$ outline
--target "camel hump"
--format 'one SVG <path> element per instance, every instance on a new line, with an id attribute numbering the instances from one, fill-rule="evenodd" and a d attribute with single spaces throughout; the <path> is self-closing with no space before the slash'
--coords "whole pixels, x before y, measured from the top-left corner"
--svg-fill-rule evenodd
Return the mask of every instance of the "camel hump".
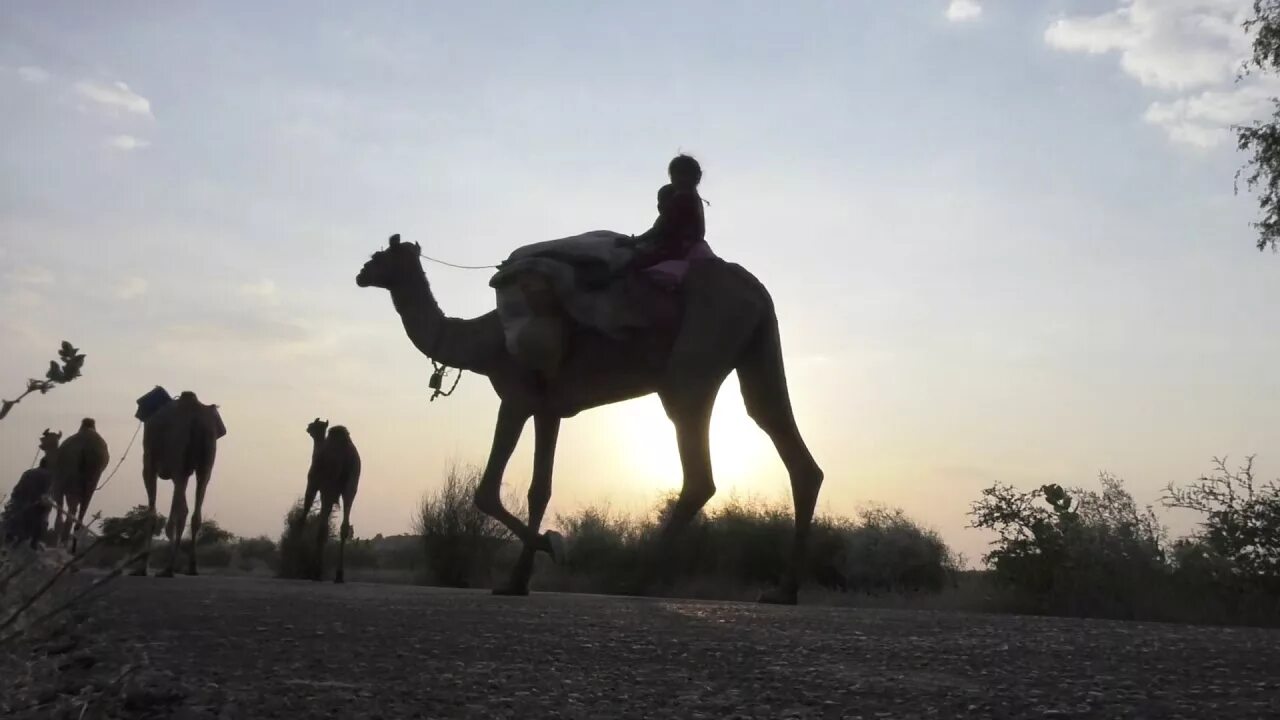
<path id="1" fill-rule="evenodd" d="M 339 425 L 330 428 L 328 432 L 328 437 L 344 440 L 350 443 L 351 439 L 349 431 L 345 426 Z"/>
<path id="2" fill-rule="evenodd" d="M 85 418 L 81 420 L 80 430 L 96 430 L 96 422 L 94 418 Z"/>

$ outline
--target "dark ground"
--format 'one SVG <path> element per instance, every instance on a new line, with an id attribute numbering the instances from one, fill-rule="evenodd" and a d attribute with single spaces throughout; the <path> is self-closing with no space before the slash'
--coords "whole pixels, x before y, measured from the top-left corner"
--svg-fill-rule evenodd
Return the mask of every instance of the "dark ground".
<path id="1" fill-rule="evenodd" d="M 485 593 L 384 585 L 313 583 L 250 578 L 122 578 L 94 613 L 105 634 L 96 642 L 99 670 L 140 664 L 116 694 L 127 717 L 224 718 L 440 718 L 453 717 L 676 718 L 1147 717 L 1228 718 L 1280 717 L 1280 631 L 948 613 L 659 600 L 547 594 L 521 599 L 492 597 Z"/>

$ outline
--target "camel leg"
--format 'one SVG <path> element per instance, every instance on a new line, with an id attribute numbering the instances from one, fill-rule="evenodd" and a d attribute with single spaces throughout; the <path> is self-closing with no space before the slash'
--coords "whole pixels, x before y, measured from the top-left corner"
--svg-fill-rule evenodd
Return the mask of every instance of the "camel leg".
<path id="1" fill-rule="evenodd" d="M 183 535 L 187 520 L 188 508 L 185 497 L 189 476 L 179 476 L 172 481 L 174 486 L 169 521 L 172 531 L 170 535 L 170 557 L 167 567 L 156 577 L 170 578 L 174 577 L 180 549 L 180 541 Z"/>
<path id="2" fill-rule="evenodd" d="M 532 546 L 537 550 L 551 552 L 551 546 L 548 540 L 506 510 L 501 501 L 501 487 L 504 470 L 518 441 L 529 414 L 514 408 L 506 401 L 500 405 L 490 456 L 475 494 L 475 505 L 483 512 L 499 521 L 527 546 Z"/>
<path id="3" fill-rule="evenodd" d="M 132 575 L 145 577 L 147 573 L 153 537 L 156 531 L 156 505 L 157 479 L 155 469 L 149 464 L 144 455 L 143 480 L 147 496 L 148 516 L 145 531 L 145 548 L 140 559 L 139 566 L 132 571 Z"/>
<path id="4" fill-rule="evenodd" d="M 315 581 L 322 580 L 323 576 L 324 556 L 325 546 L 327 542 L 329 523 L 336 500 L 322 495 L 319 515 L 317 517 L 319 521 L 316 540 L 316 555 L 314 573 L 311 579 Z"/>
<path id="5" fill-rule="evenodd" d="M 787 387 L 776 318 L 763 322 L 737 369 L 746 411 L 773 442 L 789 474 L 795 513 L 795 531 L 790 565 L 779 587 L 761 595 L 760 602 L 796 604 L 807 560 L 807 544 L 816 503 L 824 476 L 801 436 L 794 417 Z"/>
<path id="6" fill-rule="evenodd" d="M 85 500 L 79 503 L 76 513 L 76 520 L 71 532 L 71 551 L 73 555 L 76 553 L 80 531 L 84 526 L 84 520 L 89 504 L 87 497 Z"/>
<path id="7" fill-rule="evenodd" d="M 681 491 L 670 511 L 659 536 L 656 556 L 646 563 L 642 584 L 649 584 L 653 572 L 672 560 L 676 542 L 697 514 L 713 496 L 715 492 L 710 454 L 709 439 L 710 420 L 718 386 L 712 383 L 709 390 L 705 387 L 699 392 L 686 393 L 676 396 L 664 395 L 662 399 L 668 415 L 675 425 L 683 478 Z"/>
<path id="8" fill-rule="evenodd" d="M 211 468 L 199 468 L 196 472 L 196 483 L 194 505 L 191 521 L 191 535 L 188 574 L 193 576 L 198 575 L 196 551 L 199 532 L 202 522 L 202 508 L 207 488 L 211 475 Z"/>
<path id="9" fill-rule="evenodd" d="M 560 418 L 548 415 L 536 415 L 535 420 L 535 450 L 533 474 L 528 494 L 529 528 L 534 534 L 538 532 L 551 496 L 554 459 L 560 425 Z M 535 557 L 538 547 L 525 543 L 506 587 L 494 589 L 494 594 L 522 596 L 527 594 Z"/>
<path id="10" fill-rule="evenodd" d="M 338 562 L 338 566 L 335 578 L 335 583 L 344 583 L 345 549 L 345 543 L 353 532 L 350 522 L 350 517 L 351 507 L 354 501 L 354 494 L 342 496 L 342 507 L 343 517 L 340 529 L 340 538 Z"/>
<path id="11" fill-rule="evenodd" d="M 60 548 L 64 545 L 66 528 L 69 521 L 69 510 L 64 507 L 65 503 L 65 497 L 61 492 L 57 492 L 54 499 L 55 503 L 54 507 L 55 515 L 53 541 L 54 546 Z"/>

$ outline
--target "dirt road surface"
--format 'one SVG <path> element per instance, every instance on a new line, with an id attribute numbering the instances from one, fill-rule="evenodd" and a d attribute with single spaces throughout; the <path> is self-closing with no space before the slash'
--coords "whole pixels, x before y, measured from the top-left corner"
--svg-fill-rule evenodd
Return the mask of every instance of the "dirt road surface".
<path id="1" fill-rule="evenodd" d="M 117 664 L 145 659 L 145 666 L 120 691 L 130 717 L 217 718 L 760 718 L 1071 717 L 1226 718 L 1280 717 L 1280 631 L 964 614 L 541 594 L 526 598 L 499 598 L 480 592 L 352 583 L 347 585 L 232 577 L 122 578 L 95 614 Z"/>

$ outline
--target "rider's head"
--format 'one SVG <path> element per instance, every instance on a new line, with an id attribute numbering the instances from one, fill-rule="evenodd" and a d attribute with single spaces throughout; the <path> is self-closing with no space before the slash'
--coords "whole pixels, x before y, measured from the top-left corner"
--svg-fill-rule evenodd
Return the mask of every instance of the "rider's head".
<path id="1" fill-rule="evenodd" d="M 702 171 L 699 162 L 691 156 L 684 154 L 679 154 L 669 163 L 668 173 L 672 183 L 682 188 L 692 189 L 697 187 L 702 177 Z"/>

